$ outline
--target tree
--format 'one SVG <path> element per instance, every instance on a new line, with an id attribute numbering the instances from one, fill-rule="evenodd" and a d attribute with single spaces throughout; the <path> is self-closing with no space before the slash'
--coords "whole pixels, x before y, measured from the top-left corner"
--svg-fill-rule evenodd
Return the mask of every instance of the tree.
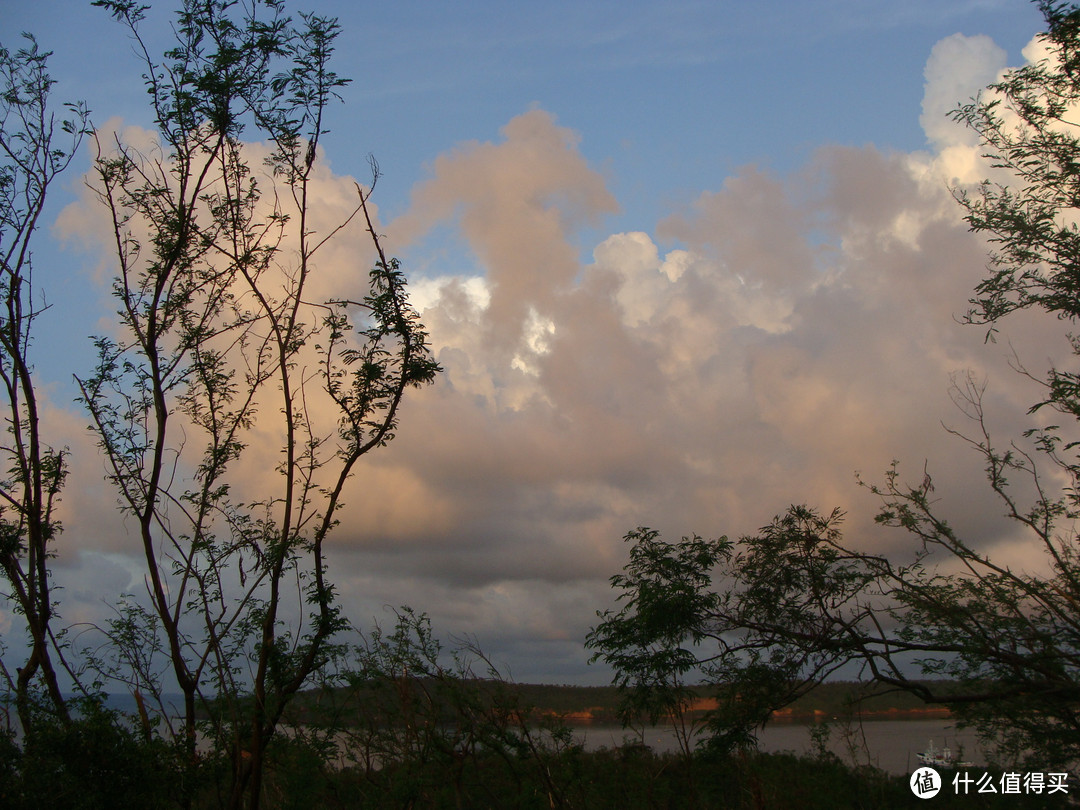
<path id="1" fill-rule="evenodd" d="M 508 776 L 522 796 L 526 783 L 541 786 L 546 795 L 535 797 L 549 807 L 566 807 L 565 788 L 554 765 L 559 757 L 579 750 L 569 729 L 555 718 L 537 722 L 513 683 L 507 681 L 473 639 L 457 639 L 448 649 L 434 636 L 429 617 L 406 607 L 396 610 L 393 630 L 384 630 L 376 624 L 353 653 L 355 665 L 344 688 L 321 694 L 319 711 L 306 717 L 308 728 L 319 727 L 318 715 L 348 714 L 355 720 L 344 729 L 331 721 L 334 737 L 345 741 L 340 756 L 380 792 L 395 796 L 403 806 L 467 806 L 479 786 L 498 804 L 492 786 Z"/>
<path id="2" fill-rule="evenodd" d="M 65 723 L 70 717 L 56 671 L 64 662 L 54 623 L 56 601 L 53 594 L 49 562 L 53 554 L 52 545 L 61 528 L 54 512 L 66 474 L 65 451 L 49 446 L 43 432 L 31 354 L 33 326 L 47 307 L 33 283 L 33 240 L 51 185 L 70 164 L 88 130 L 90 117 L 84 105 L 73 103 L 62 105 L 67 117 L 58 121 L 49 99 L 54 82 L 46 68 L 50 53 L 40 51 L 34 38 L 26 35 L 26 47 L 15 51 L 0 47 L 0 302 L 0 378 L 7 437 L 0 451 L 5 459 L 0 484 L 0 563 L 6 584 L 4 595 L 22 615 L 29 638 L 29 655 L 13 676 L 5 666 L 4 675 L 14 696 L 23 729 L 33 726 L 32 688 L 40 682 L 52 711 Z"/>
<path id="3" fill-rule="evenodd" d="M 729 558 L 733 547 L 726 537 L 713 541 L 694 536 L 674 545 L 664 542 L 657 531 L 641 527 L 627 534 L 624 540 L 632 544 L 625 572 L 611 577 L 612 587 L 622 590 L 617 600 L 625 602 L 617 614 L 608 609 L 598 614 L 603 621 L 588 634 L 585 647 L 598 650 L 591 660 L 603 659 L 616 671 L 615 682 L 624 695 L 618 712 L 625 727 L 641 716 L 654 724 L 661 718 L 672 717 L 683 754 L 691 751 L 694 729 L 687 721 L 687 712 L 695 696 L 686 680 L 710 664 L 683 645 L 697 646 L 711 636 L 710 622 L 721 596 L 711 590 L 710 571 L 722 560 Z"/>
<path id="4" fill-rule="evenodd" d="M 687 680 L 702 680 L 712 686 L 719 705 L 708 714 L 709 746 L 726 751 L 753 743 L 755 728 L 764 724 L 773 710 L 794 701 L 853 657 L 844 647 L 842 627 L 833 626 L 833 616 L 842 611 L 847 622 L 852 615 L 873 610 L 859 601 L 871 578 L 838 551 L 840 512 L 824 518 L 805 507 L 794 507 L 755 536 L 743 537 L 736 545 L 725 537 L 708 541 L 694 535 L 669 544 L 655 530 L 640 528 L 624 538 L 633 544 L 624 574 L 612 577 L 612 586 L 621 590 L 622 610 L 598 612 L 601 623 L 590 632 L 586 644 L 615 671 L 615 684 L 624 692 L 623 723 L 642 713 L 653 723 L 663 715 L 681 718 L 692 695 Z M 684 733 L 683 748 L 689 754 L 690 737 Z"/>
<path id="5" fill-rule="evenodd" d="M 125 0 L 97 0 L 131 34 L 142 59 L 158 140 L 147 148 L 98 136 L 93 186 L 109 214 L 116 264 L 117 331 L 97 339 L 98 364 L 77 382 L 122 509 L 141 546 L 147 593 L 124 595 L 92 660 L 135 693 L 148 736 L 155 701 L 163 723 L 171 723 L 163 694 L 174 682 L 184 697 L 176 735 L 193 770 L 199 731 L 227 758 L 229 805 L 259 807 L 268 746 L 291 699 L 327 667 L 337 649 L 334 637 L 346 626 L 326 572 L 324 542 L 338 521 L 346 485 L 362 456 L 392 440 L 405 390 L 429 383 L 438 371 L 417 313 L 408 304 L 404 273 L 383 252 L 363 188 L 336 224 L 317 233 L 311 215 L 312 183 L 328 108 L 346 82 L 329 67 L 339 24 L 311 13 L 291 20 L 278 0 L 185 0 L 175 22 L 176 44 L 158 60 L 141 34 L 149 7 Z M 23 582 L 36 589 L 22 603 L 34 643 L 27 679 L 40 669 L 53 690 L 45 641 L 49 637 L 48 542 L 57 529 L 51 509 L 63 477 L 63 454 L 40 443 L 26 351 L 37 310 L 30 298 L 28 241 L 49 181 L 67 164 L 88 122 L 79 106 L 63 128 L 74 140 L 65 150 L 52 144 L 52 122 L 43 107 L 50 83 L 43 71 L 44 57 L 33 50 L 0 59 L 8 73 L 4 148 L 14 167 L 3 169 L 3 224 L 16 238 L 5 250 L 2 378 L 8 394 L 14 468 L 4 487 L 4 566 L 15 592 Z M 376 258 L 353 300 L 311 300 L 317 253 L 354 221 L 367 229 Z M 280 447 L 272 473 L 250 489 L 252 433 Z M 271 145 L 268 158 L 253 163 L 251 136 Z M 14 114 L 26 134 L 7 128 Z"/>
<path id="6" fill-rule="evenodd" d="M 989 557 L 974 540 L 961 537 L 940 513 L 931 476 L 925 470 L 915 485 L 905 483 L 895 463 L 881 484 L 866 487 L 881 500 L 878 523 L 904 530 L 919 540 L 915 554 L 904 563 L 864 552 L 840 534 L 841 513 L 824 516 L 806 507 L 794 507 L 736 547 L 722 546 L 696 581 L 695 604 L 707 606 L 680 635 L 663 641 L 679 651 L 667 665 L 669 674 L 694 664 L 731 699 L 735 730 L 750 731 L 786 702 L 845 665 L 855 664 L 884 688 L 902 689 L 953 708 L 961 721 L 974 726 L 1006 756 L 1044 768 L 1080 762 L 1080 532 L 1080 455 L 1080 375 L 1071 369 L 1049 368 L 1043 381 L 1019 367 L 1044 388 L 1030 414 L 1055 413 L 1053 420 L 1003 448 L 992 439 L 984 418 L 982 385 L 966 377 L 954 381 L 955 401 L 974 427 L 970 435 L 950 430 L 983 458 L 989 485 L 1010 517 L 1045 554 L 1042 573 L 1019 572 Z M 954 192 L 973 231 L 987 236 L 994 247 L 987 277 L 976 289 L 967 319 L 994 334 L 1006 316 L 1023 309 L 1041 310 L 1071 325 L 1080 311 L 1080 6 L 1043 0 L 1038 5 L 1046 20 L 1047 59 L 1011 72 L 979 98 L 957 110 L 956 117 L 978 133 L 998 180 Z M 622 632 L 638 619 L 625 613 L 607 614 L 589 639 L 622 679 L 640 677 L 623 660 L 644 642 Z M 654 559 L 649 577 L 663 574 L 662 562 L 692 549 L 697 540 L 678 543 Z M 649 578 L 615 577 L 634 605 Z M 1080 356 L 1080 339 L 1066 335 L 1074 357 Z M 685 599 L 666 581 L 664 599 Z M 719 729 L 727 722 L 719 712 L 712 718 Z"/>

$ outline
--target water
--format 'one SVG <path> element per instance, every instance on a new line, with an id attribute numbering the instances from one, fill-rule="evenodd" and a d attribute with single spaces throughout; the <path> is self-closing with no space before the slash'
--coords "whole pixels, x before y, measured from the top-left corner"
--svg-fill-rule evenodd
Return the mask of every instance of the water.
<path id="1" fill-rule="evenodd" d="M 976 767 L 985 765 L 987 760 L 973 731 L 956 729 L 952 721 L 947 718 L 901 720 L 868 720 L 848 726 L 838 721 L 834 722 L 828 746 L 842 761 L 851 764 L 871 764 L 893 774 L 911 773 L 918 765 L 917 753 L 926 750 L 930 741 L 938 751 L 947 746 L 952 750 L 953 755 L 972 762 Z M 759 751 L 813 754 L 811 735 L 814 725 L 783 721 L 771 723 L 758 733 Z M 586 750 L 620 747 L 628 738 L 637 741 L 636 735 L 618 725 L 590 724 L 574 726 L 575 736 L 584 743 Z M 674 753 L 680 750 L 672 726 L 660 725 L 646 729 L 645 743 L 657 753 Z M 111 708 L 134 713 L 134 701 L 128 696 L 110 696 L 106 703 Z M 13 711 L 10 720 L 19 738 L 21 730 Z"/>
<path id="2" fill-rule="evenodd" d="M 846 727 L 840 722 L 834 723 L 828 748 L 848 764 L 871 764 L 893 774 L 911 773 L 918 765 L 917 753 L 926 750 L 931 740 L 938 751 L 948 745 L 956 757 L 962 749 L 962 758 L 979 766 L 986 764 L 986 758 L 979 746 L 975 733 L 970 730 L 957 730 L 950 719 L 868 720 Z M 815 726 L 795 723 L 771 723 L 758 734 L 759 750 L 766 752 L 793 752 L 797 754 L 813 753 L 810 732 Z M 574 731 L 588 750 L 622 745 L 629 732 L 618 726 L 594 725 L 575 727 Z M 645 743 L 657 752 L 675 752 L 680 749 L 671 726 L 657 726 L 646 730 Z M 857 747 L 853 758 L 849 740 Z"/>

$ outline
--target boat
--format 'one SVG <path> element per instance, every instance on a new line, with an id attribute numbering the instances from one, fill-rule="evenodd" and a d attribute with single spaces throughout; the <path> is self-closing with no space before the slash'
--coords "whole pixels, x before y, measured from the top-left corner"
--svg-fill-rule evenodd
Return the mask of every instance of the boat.
<path id="1" fill-rule="evenodd" d="M 974 763 L 962 760 L 952 755 L 951 749 L 947 746 L 940 750 L 935 749 L 931 738 L 929 742 L 927 750 L 917 754 L 917 758 L 922 765 L 938 768 L 962 768 L 973 767 Z"/>

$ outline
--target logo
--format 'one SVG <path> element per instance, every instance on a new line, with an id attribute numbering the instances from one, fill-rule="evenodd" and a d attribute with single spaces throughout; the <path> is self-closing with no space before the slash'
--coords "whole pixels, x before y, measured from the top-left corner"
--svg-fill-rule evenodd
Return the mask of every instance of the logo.
<path id="1" fill-rule="evenodd" d="M 934 769 L 930 767 L 921 767 L 912 774 L 910 781 L 910 786 L 914 795 L 922 799 L 927 799 L 936 796 L 942 786 L 942 780 L 938 772 Z"/>

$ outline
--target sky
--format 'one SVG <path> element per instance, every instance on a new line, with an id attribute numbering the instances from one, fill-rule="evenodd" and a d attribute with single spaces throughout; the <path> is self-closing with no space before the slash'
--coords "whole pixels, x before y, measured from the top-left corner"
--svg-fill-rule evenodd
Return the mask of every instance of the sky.
<path id="1" fill-rule="evenodd" d="M 361 464 L 331 548 L 331 570 L 346 614 L 360 627 L 393 620 L 388 608 L 405 604 L 429 614 L 438 636 L 471 636 L 509 677 L 537 683 L 606 683 L 611 672 L 589 664 L 583 640 L 599 611 L 614 605 L 609 579 L 627 561 L 623 535 L 638 526 L 657 527 L 666 537 L 746 535 L 795 503 L 845 511 L 848 543 L 901 556 L 914 551 L 912 538 L 873 525 L 877 499 L 856 481 L 880 482 L 894 458 L 911 481 L 932 473 L 943 511 L 965 536 L 1011 565 L 1035 565 L 983 481 L 980 460 L 944 428 L 971 428 L 953 400 L 953 383 L 969 376 L 985 385 L 988 423 L 1007 442 L 1033 424 L 1026 411 L 1039 389 L 1012 368 L 1017 359 L 1036 374 L 1067 351 L 1061 324 L 1018 315 L 995 342 L 960 320 L 986 265 L 986 243 L 968 233 L 950 189 L 989 177 L 975 138 L 947 115 L 1007 69 L 1037 56 L 1038 9 L 1022 0 L 779 0 L 766 4 L 740 2 L 351 3 L 311 0 L 290 7 L 341 18 L 337 71 L 353 79 L 331 117 L 318 179 L 329 214 L 340 190 L 369 181 L 368 154 L 382 167 L 374 197 L 388 249 L 401 259 L 443 372 L 435 385 L 410 395 L 396 440 Z M 54 194 L 36 249 L 36 281 L 52 304 L 34 350 L 57 444 L 72 447 L 72 466 L 55 575 L 66 621 L 101 621 L 110 595 L 141 588 L 138 555 L 117 513 L 70 379 L 94 363 L 89 336 L 107 329 L 109 263 L 81 175 L 90 168 L 86 154 Z M 0 42 L 11 48 L 19 31 L 32 31 L 52 57 L 56 99 L 84 98 L 102 130 L 151 126 L 132 43 L 104 11 L 69 0 L 0 1 Z M 327 296 L 366 271 L 364 233 L 348 231 L 323 258 Z M 163 5 L 150 15 L 151 36 L 166 35 L 170 11 Z M 0 635 L 9 633 L 17 619 L 0 607 Z"/>

